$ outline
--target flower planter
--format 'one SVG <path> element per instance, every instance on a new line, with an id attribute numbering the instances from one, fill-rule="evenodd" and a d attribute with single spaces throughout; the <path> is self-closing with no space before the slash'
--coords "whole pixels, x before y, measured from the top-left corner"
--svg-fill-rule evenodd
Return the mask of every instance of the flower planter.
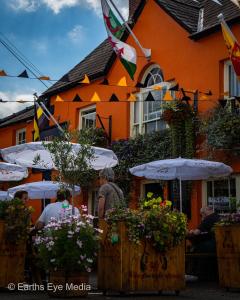
<path id="1" fill-rule="evenodd" d="M 0 287 L 5 288 L 10 282 L 15 284 L 24 282 L 24 270 L 26 251 L 26 243 L 22 242 L 16 245 L 7 243 L 4 236 L 5 226 L 5 222 L 0 220 Z"/>
<path id="2" fill-rule="evenodd" d="M 240 224 L 235 225 L 223 226 L 216 226 L 215 231 L 216 240 L 217 248 L 218 266 L 219 272 L 219 281 L 221 286 L 227 288 L 240 288 Z"/>
<path id="3" fill-rule="evenodd" d="M 87 296 L 90 289 L 89 281 L 89 277 L 88 273 L 82 272 L 72 272 L 68 274 L 64 271 L 51 271 L 50 273 L 48 287 L 48 295 L 51 297 L 63 298 L 68 297 L 85 297 Z M 54 291 L 54 288 L 56 288 L 56 291 Z"/>
<path id="4" fill-rule="evenodd" d="M 104 292 L 113 291 L 122 293 L 148 291 L 157 291 L 161 292 L 165 290 L 170 291 L 175 291 L 176 293 L 185 288 L 185 248 L 184 243 L 172 249 L 165 254 L 162 254 L 156 251 L 148 241 L 142 241 L 139 246 L 129 242 L 126 230 L 125 223 L 118 223 L 119 242 L 113 245 L 108 238 L 108 225 L 104 220 L 100 220 L 100 227 L 103 231 L 102 240 L 101 238 L 98 262 L 98 288 Z"/>

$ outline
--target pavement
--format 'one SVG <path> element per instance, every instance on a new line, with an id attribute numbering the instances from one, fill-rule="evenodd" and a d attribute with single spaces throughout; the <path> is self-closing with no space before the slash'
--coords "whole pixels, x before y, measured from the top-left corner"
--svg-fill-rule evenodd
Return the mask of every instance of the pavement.
<path id="1" fill-rule="evenodd" d="M 196 282 L 192 283 L 188 283 L 186 289 L 177 296 L 172 292 L 163 292 L 162 296 L 156 293 L 128 294 L 129 295 L 108 294 L 105 296 L 101 293 L 94 290 L 89 293 L 88 299 L 92 300 L 109 299 L 118 299 L 122 298 L 125 300 L 132 300 L 136 299 L 145 300 L 151 299 L 158 300 L 156 299 L 165 300 L 180 300 L 184 299 L 188 300 L 223 300 L 240 299 L 240 290 L 236 291 L 231 290 L 227 291 L 219 287 L 218 283 L 212 282 Z M 20 292 L 0 291 L 0 300 L 41 300 L 50 299 L 46 292 L 40 292 L 32 291 Z"/>

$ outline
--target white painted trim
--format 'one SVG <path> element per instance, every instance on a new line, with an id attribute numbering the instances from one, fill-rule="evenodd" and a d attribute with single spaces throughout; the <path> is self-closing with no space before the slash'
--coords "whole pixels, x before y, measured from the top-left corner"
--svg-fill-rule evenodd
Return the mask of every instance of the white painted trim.
<path id="1" fill-rule="evenodd" d="M 96 105 L 90 105 L 92 106 L 88 106 L 80 109 L 79 112 L 79 124 L 78 129 L 81 130 L 82 128 L 82 112 L 85 112 L 86 111 L 95 109 L 96 111 Z"/>
<path id="2" fill-rule="evenodd" d="M 228 60 L 224 62 L 224 93 L 226 92 L 230 92 L 229 79 L 229 66 L 231 65 L 231 61 L 229 60 Z M 224 96 L 224 98 L 229 98 L 229 96 Z"/>

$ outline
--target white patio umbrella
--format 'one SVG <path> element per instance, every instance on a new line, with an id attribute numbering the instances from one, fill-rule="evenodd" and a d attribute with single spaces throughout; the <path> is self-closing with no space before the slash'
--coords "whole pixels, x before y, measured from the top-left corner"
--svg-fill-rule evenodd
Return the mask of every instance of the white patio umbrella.
<path id="1" fill-rule="evenodd" d="M 40 199 L 55 198 L 57 194 L 57 192 L 63 185 L 63 183 L 61 183 L 53 181 L 41 181 L 37 182 L 33 182 L 24 184 L 8 189 L 8 194 L 9 192 L 10 197 L 13 197 L 16 192 L 22 190 L 27 191 L 30 199 Z M 75 186 L 74 189 L 74 193 L 75 195 L 80 194 L 81 190 L 79 186 Z"/>
<path id="2" fill-rule="evenodd" d="M 1 191 L 0 189 L 0 201 L 3 200 L 9 200 L 9 197 L 8 192 L 4 191 Z"/>
<path id="3" fill-rule="evenodd" d="M 159 160 L 151 162 L 131 168 L 130 173 L 136 176 L 140 177 L 144 177 L 148 179 L 165 180 L 171 180 L 178 179 L 180 184 L 180 210 L 182 213 L 182 181 L 187 180 L 206 180 L 212 177 L 222 177 L 229 176 L 233 171 L 231 167 L 224 164 L 225 163 L 195 159 L 191 159 L 178 158 L 174 159 Z"/>
<path id="4" fill-rule="evenodd" d="M 55 169 L 55 167 L 50 153 L 44 146 L 42 142 L 33 142 L 10 147 L 1 150 L 1 153 L 4 160 L 10 163 L 17 164 L 27 167 L 31 168 L 48 169 Z M 93 169 L 98 170 L 110 167 L 114 167 L 118 164 L 118 160 L 116 156 L 112 150 L 96 147 L 92 147 L 94 155 L 94 159 L 91 161 L 89 163 Z M 72 143 L 72 149 L 74 153 L 78 153 L 81 149 L 81 145 L 79 144 Z M 41 158 L 40 159 L 38 164 L 34 163 L 34 159 L 37 157 Z"/>
<path id="5" fill-rule="evenodd" d="M 19 181 L 27 177 L 28 177 L 28 172 L 27 168 L 19 165 L 4 162 L 0 162 L 0 181 Z"/>

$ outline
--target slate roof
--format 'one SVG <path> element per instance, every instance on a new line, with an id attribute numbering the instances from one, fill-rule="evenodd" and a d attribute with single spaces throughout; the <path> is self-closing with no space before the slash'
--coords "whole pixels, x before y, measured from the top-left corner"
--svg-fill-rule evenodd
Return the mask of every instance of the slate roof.
<path id="1" fill-rule="evenodd" d="M 0 119 L 0 128 L 1 128 L 14 124 L 30 120 L 32 120 L 34 116 L 34 106 L 32 106 L 25 108 L 25 109 L 11 115 L 4 118 Z"/>
<path id="2" fill-rule="evenodd" d="M 154 0 L 157 4 L 177 22 L 189 32 L 191 39 L 198 39 L 210 33 L 220 29 L 219 22 L 217 18 L 217 14 L 223 13 L 226 20 L 232 23 L 240 20 L 240 10 L 229 0 L 219 0 L 223 5 L 221 6 L 215 3 L 211 0 L 198 0 L 198 2 L 191 0 Z M 83 79 L 84 75 L 87 73 L 91 80 L 100 78 L 106 75 L 111 67 L 116 57 L 107 39 L 105 40 L 83 60 L 67 73 L 60 80 L 47 90 L 44 92 L 43 97 L 47 97 L 65 90 L 77 85 L 79 81 Z M 130 17 L 133 21 L 133 25 L 137 20 L 147 0 L 129 0 L 130 10 Z M 198 31 L 198 26 L 200 9 L 203 9 L 204 14 L 203 17 L 203 26 L 201 31 Z M 124 38 L 128 38 L 126 34 Z"/>

